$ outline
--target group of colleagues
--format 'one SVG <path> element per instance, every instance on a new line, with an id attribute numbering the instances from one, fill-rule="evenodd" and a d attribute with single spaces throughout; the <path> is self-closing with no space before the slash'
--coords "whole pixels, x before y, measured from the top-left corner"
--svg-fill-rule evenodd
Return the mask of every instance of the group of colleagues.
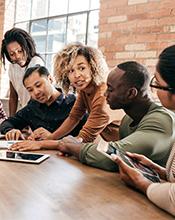
<path id="1" fill-rule="evenodd" d="M 159 57 L 154 77 L 150 81 L 150 74 L 144 66 L 134 61 L 130 61 L 118 64 L 110 71 L 100 50 L 78 43 L 69 44 L 56 54 L 54 61 L 54 69 L 55 83 L 46 67 L 42 58 L 36 51 L 34 41 L 26 31 L 18 28 L 13 28 L 5 33 L 1 49 L 1 60 L 5 64 L 5 58 L 10 62 L 9 73 L 10 84 L 9 111 L 10 117 L 7 118 L 1 106 L 0 116 L 1 120 L 0 131 L 9 140 L 25 139 L 23 129 L 29 126 L 27 140 L 13 144 L 11 149 L 20 151 L 50 149 L 58 150 L 62 154 L 73 155 L 82 163 L 109 171 L 119 171 L 121 177 L 125 183 L 146 194 L 151 201 L 161 208 L 175 216 L 175 115 L 173 111 L 175 107 L 175 46 L 171 46 L 162 51 Z M 162 180 L 160 183 L 153 183 L 142 175 L 138 170 L 130 167 L 115 154 L 112 161 L 97 150 L 99 134 L 107 144 L 112 142 L 113 146 L 120 147 L 128 151 L 128 156 L 146 165 L 157 172 Z M 117 121 L 111 121 L 108 106 L 113 110 L 122 108 L 126 114 L 119 125 Z M 155 89 L 162 105 L 157 104 L 151 99 L 149 87 Z M 17 112 L 18 97 L 22 108 Z"/>

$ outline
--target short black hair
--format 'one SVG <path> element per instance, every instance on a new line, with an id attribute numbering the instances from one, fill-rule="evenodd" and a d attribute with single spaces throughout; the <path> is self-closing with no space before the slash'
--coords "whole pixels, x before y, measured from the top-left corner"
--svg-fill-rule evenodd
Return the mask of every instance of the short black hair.
<path id="1" fill-rule="evenodd" d="M 5 67 L 5 56 L 9 62 L 13 63 L 11 60 L 7 50 L 8 43 L 9 44 L 16 41 L 21 47 L 24 53 L 25 50 L 27 56 L 27 60 L 25 65 L 26 67 L 34 56 L 37 56 L 42 57 L 37 53 L 36 52 L 36 47 L 34 41 L 29 33 L 28 34 L 25 30 L 18 28 L 13 28 L 9 30 L 4 34 L 4 39 L 2 40 L 1 51 L 1 60 Z"/>
<path id="2" fill-rule="evenodd" d="M 122 63 L 117 66 L 117 67 L 125 72 L 122 78 L 126 83 L 129 86 L 134 86 L 139 91 L 143 90 L 143 91 L 147 89 L 149 85 L 150 79 L 150 75 L 146 68 L 142 65 L 135 61 L 128 61 L 123 63 Z"/>
<path id="3" fill-rule="evenodd" d="M 175 45 L 173 45 L 166 48 L 160 53 L 157 65 L 156 64 L 156 69 L 157 71 L 165 82 L 172 88 L 175 88 Z"/>
<path id="4" fill-rule="evenodd" d="M 48 77 L 50 74 L 47 68 L 43 66 L 41 66 L 38 64 L 34 66 L 29 68 L 25 71 L 25 73 L 23 77 L 23 86 L 26 79 L 27 78 L 31 75 L 32 75 L 33 72 L 36 71 L 38 72 L 40 76 L 44 76 Z"/>

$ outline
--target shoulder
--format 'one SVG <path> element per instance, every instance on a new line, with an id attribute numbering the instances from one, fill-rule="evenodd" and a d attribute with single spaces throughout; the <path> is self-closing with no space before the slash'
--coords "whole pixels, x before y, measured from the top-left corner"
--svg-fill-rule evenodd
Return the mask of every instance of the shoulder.
<path id="1" fill-rule="evenodd" d="M 147 114 L 143 117 L 139 125 L 139 127 L 146 126 L 146 125 L 153 128 L 153 127 L 157 129 L 162 129 L 166 130 L 167 134 L 168 132 L 172 133 L 172 132 L 175 128 L 175 113 L 161 106 L 157 105 L 154 108 L 149 110 Z"/>
<path id="2" fill-rule="evenodd" d="M 167 119 L 171 119 L 171 120 L 175 121 L 175 113 L 173 111 L 169 110 L 164 107 L 160 105 L 158 105 L 154 103 L 153 103 L 148 112 L 144 117 L 145 118 L 154 118 L 159 120 L 163 120 L 167 118 Z"/>
<path id="3" fill-rule="evenodd" d="M 41 57 L 37 56 L 34 56 L 31 60 L 28 66 L 29 67 L 31 67 L 37 64 L 44 65 L 44 62 Z"/>
<path id="4" fill-rule="evenodd" d="M 96 88 L 94 92 L 95 94 L 94 93 L 94 97 L 93 101 L 101 100 L 103 100 L 101 99 L 106 100 L 105 94 L 107 87 L 105 83 L 100 84 L 102 85 L 96 86 Z"/>

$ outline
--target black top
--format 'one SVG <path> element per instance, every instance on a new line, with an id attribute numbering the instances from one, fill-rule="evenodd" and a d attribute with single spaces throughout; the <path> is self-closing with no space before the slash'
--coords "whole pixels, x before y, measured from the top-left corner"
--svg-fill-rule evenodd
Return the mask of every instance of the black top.
<path id="1" fill-rule="evenodd" d="M 34 100 L 30 100 L 26 106 L 20 110 L 12 117 L 10 117 L 3 122 L 0 126 L 0 131 L 3 135 L 4 134 L 10 130 L 15 128 L 21 130 L 29 125 L 33 131 L 34 130 L 40 127 L 42 127 L 46 129 L 51 132 L 54 132 L 63 122 L 68 116 L 71 109 L 75 102 L 76 98 L 74 94 L 69 94 L 65 97 L 62 93 L 52 104 L 48 106 L 48 105 L 40 103 Z M 74 136 L 77 136 L 82 127 L 85 123 L 87 118 L 86 114 L 76 127 L 70 134 Z"/>

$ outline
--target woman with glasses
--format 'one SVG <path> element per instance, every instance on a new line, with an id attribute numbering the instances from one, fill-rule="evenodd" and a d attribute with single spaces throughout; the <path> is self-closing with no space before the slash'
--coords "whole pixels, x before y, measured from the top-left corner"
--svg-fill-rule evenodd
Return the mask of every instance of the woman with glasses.
<path id="1" fill-rule="evenodd" d="M 130 167 L 123 161 L 115 155 L 113 157 L 119 166 L 121 179 L 128 185 L 137 189 L 143 193 L 147 195 L 150 200 L 159 207 L 165 210 L 175 216 L 175 144 L 172 149 L 167 163 L 166 168 L 160 166 L 156 164 L 144 156 L 139 154 L 127 153 L 129 157 L 131 157 L 144 164 L 157 172 L 163 181 L 159 183 L 153 183 L 142 175 L 139 171 L 135 169 Z M 156 69 L 157 70 L 150 84 L 151 87 L 157 89 L 157 94 L 163 106 L 175 111 L 175 45 L 167 48 L 160 54 Z"/>

